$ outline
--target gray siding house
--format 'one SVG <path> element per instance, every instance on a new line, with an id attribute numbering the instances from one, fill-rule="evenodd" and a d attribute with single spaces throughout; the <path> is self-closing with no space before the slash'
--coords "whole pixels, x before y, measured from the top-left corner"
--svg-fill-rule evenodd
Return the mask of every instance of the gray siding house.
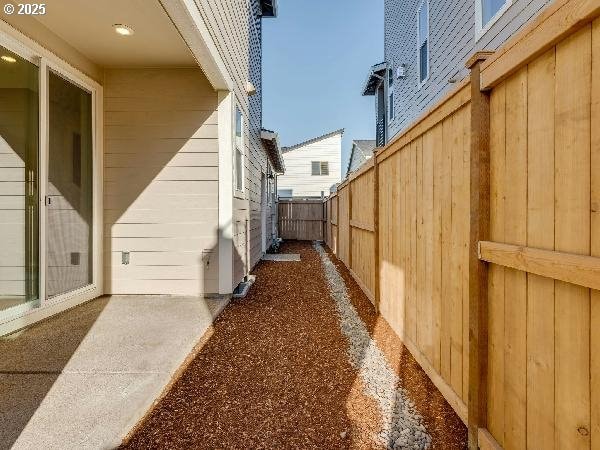
<path id="1" fill-rule="evenodd" d="M 376 148 L 376 140 L 354 140 L 352 143 L 352 147 L 350 156 L 346 172 L 346 178 L 353 172 L 357 170 L 367 161 L 373 156 L 374 149 Z"/>
<path id="2" fill-rule="evenodd" d="M 376 95 L 377 143 L 388 142 L 434 104 L 459 81 L 469 75 L 464 67 L 465 63 L 474 52 L 480 50 L 496 50 L 544 8 L 552 0 L 385 0 L 385 62 L 373 66 L 363 89 L 363 95 Z"/>

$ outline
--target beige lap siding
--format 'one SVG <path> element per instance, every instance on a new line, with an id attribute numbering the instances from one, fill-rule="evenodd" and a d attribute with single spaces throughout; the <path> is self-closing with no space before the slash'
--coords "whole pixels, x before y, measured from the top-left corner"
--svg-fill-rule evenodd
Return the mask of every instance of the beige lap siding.
<path id="1" fill-rule="evenodd" d="M 218 178 L 217 95 L 199 69 L 131 69 L 107 70 L 105 77 L 105 171 L 104 175 L 105 269 L 105 292 L 115 294 L 166 294 L 193 295 L 218 292 Z M 122 251 L 130 251 L 129 265 L 122 264 Z"/>

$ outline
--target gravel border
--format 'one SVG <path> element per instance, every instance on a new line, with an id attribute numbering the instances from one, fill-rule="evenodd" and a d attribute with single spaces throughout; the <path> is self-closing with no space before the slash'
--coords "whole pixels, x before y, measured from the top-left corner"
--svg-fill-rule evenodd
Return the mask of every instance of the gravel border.
<path id="1" fill-rule="evenodd" d="M 363 383 L 366 394 L 375 399 L 383 417 L 382 431 L 375 437 L 380 443 L 390 449 L 426 449 L 430 447 L 432 440 L 423 423 L 423 418 L 418 413 L 413 402 L 409 399 L 408 394 L 400 385 L 400 380 L 371 336 L 350 300 L 346 286 L 343 279 L 321 244 L 315 242 L 314 247 L 320 257 L 332 299 L 334 300 L 341 330 L 348 342 L 348 347 L 347 351 L 350 362 L 358 371 Z"/>

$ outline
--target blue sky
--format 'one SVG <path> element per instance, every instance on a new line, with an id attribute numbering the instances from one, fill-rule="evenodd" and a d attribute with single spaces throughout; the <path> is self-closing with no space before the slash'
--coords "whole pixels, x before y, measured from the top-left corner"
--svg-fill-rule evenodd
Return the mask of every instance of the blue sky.
<path id="1" fill-rule="evenodd" d="M 342 151 L 342 173 L 344 176 L 353 139 L 373 139 L 375 127 L 374 98 L 361 96 L 361 89 L 371 66 L 383 60 L 383 0 L 279 0 L 279 9 L 277 19 L 263 19 L 263 127 L 278 131 L 282 146 L 291 145 L 340 128 L 345 128 Z"/>

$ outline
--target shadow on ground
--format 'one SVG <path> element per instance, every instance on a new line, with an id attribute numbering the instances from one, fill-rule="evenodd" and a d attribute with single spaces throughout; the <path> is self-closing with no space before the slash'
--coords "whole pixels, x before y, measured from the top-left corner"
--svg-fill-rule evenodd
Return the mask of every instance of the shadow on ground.
<path id="1" fill-rule="evenodd" d="M 92 449 L 116 447 L 157 398 L 226 303 L 222 300 L 193 297 L 149 296 L 111 296 L 91 301 L 39 323 L 21 332 L 0 340 L 0 448 L 33 449 L 59 448 L 64 449 Z"/>
<path id="2" fill-rule="evenodd" d="M 0 339 L 0 415 L 0 449 L 10 448 L 15 442 L 48 393 L 108 302 L 108 296 L 87 303 L 82 307 L 76 308 L 26 329 Z"/>

